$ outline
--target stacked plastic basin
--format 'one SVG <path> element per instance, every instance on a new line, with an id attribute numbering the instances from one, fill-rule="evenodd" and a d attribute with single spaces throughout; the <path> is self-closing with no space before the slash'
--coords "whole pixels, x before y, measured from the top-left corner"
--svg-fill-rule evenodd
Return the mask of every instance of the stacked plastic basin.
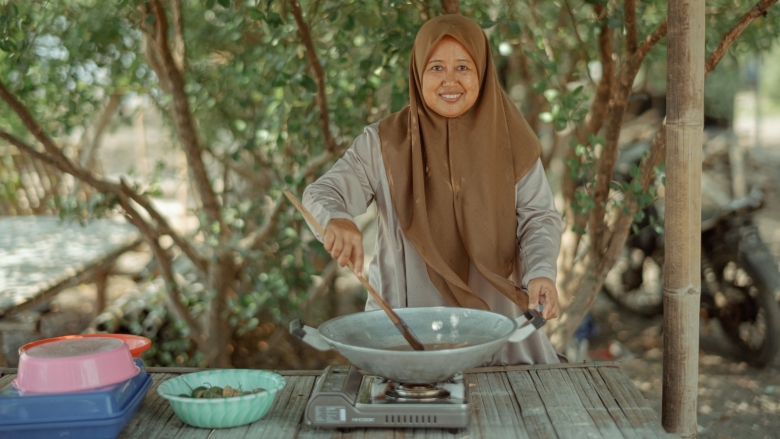
<path id="1" fill-rule="evenodd" d="M 114 339 L 95 338 L 91 341 L 60 340 L 34 347 L 23 353 L 20 359 L 19 373 L 13 383 L 0 390 L 0 438 L 7 439 L 71 438 L 112 439 L 118 436 L 138 410 L 152 384 L 151 375 L 147 373 L 140 358 L 133 358 L 126 344 Z"/>

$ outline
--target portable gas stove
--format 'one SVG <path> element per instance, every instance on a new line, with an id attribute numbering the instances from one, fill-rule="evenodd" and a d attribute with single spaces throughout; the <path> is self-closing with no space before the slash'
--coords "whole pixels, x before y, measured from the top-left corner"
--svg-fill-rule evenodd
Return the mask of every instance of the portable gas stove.
<path id="1" fill-rule="evenodd" d="M 397 383 L 378 376 L 364 375 L 354 366 L 328 366 L 318 380 L 306 407 L 305 418 L 308 425 L 333 428 L 356 427 L 421 427 L 454 429 L 466 427 L 469 423 L 471 410 L 468 383 L 463 375 L 459 375 L 447 381 L 434 384 L 421 384 Z"/>

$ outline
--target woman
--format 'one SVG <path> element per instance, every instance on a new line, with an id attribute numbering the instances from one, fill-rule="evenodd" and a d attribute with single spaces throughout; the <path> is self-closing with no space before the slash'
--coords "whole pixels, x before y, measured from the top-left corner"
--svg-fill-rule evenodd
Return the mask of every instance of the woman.
<path id="1" fill-rule="evenodd" d="M 360 276 L 363 264 L 362 235 L 352 220 L 376 200 L 378 211 L 378 225 L 375 255 L 369 266 L 369 281 L 392 307 L 457 306 L 492 310 L 513 318 L 541 303 L 545 319 L 557 317 L 556 260 L 560 244 L 561 221 L 540 161 L 540 144 L 522 116 L 500 87 L 490 53 L 488 39 L 476 23 L 459 15 L 445 15 L 426 22 L 416 36 L 410 65 L 410 105 L 367 128 L 331 170 L 305 189 L 303 202 L 325 228 L 325 237 L 317 236 L 342 267 L 351 261 Z M 558 359 L 544 332 L 539 331 L 522 342 L 509 344 L 486 364 L 559 363 Z M 380 308 L 369 295 L 366 311 Z"/>

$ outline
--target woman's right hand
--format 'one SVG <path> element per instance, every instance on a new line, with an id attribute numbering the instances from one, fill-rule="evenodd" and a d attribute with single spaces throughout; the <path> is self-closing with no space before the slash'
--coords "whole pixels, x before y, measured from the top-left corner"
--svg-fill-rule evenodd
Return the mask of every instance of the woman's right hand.
<path id="1" fill-rule="evenodd" d="M 362 241 L 362 234 L 354 222 L 348 219 L 338 218 L 329 221 L 325 230 L 324 243 L 324 247 L 338 263 L 342 267 L 346 266 L 349 260 L 351 261 L 356 275 L 361 276 L 362 272 L 364 255 Z"/>

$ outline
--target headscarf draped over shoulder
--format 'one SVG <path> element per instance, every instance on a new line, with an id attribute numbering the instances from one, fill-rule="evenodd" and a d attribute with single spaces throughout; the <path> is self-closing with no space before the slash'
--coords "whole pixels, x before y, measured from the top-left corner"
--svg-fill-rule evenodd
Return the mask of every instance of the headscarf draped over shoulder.
<path id="1" fill-rule="evenodd" d="M 416 35 L 410 66 L 410 105 L 380 121 L 379 132 L 383 157 L 393 203 L 403 231 L 424 259 L 430 279 L 446 300 L 453 306 L 488 309 L 487 303 L 469 289 L 469 261 L 493 285 L 523 310 L 527 308 L 528 298 L 509 278 L 513 271 L 517 246 L 515 185 L 532 167 L 540 155 L 540 143 L 515 105 L 501 88 L 497 78 L 487 37 L 476 23 L 460 15 L 443 15 L 426 22 Z M 457 118 L 443 118 L 424 103 L 422 91 L 422 76 L 429 56 L 438 43 L 448 35 L 463 45 L 476 63 L 480 84 L 480 94 L 474 106 Z"/>

